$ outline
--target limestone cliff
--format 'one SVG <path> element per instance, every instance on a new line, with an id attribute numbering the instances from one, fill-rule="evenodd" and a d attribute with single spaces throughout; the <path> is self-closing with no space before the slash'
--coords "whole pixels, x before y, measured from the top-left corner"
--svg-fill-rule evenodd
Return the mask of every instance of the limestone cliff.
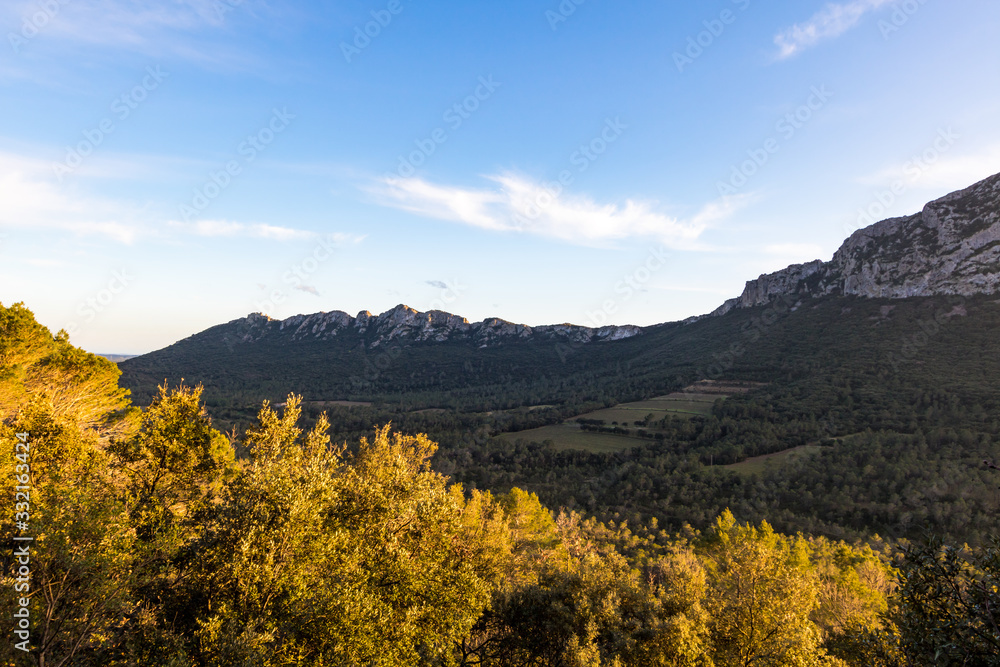
<path id="1" fill-rule="evenodd" d="M 636 326 L 611 326 L 592 328 L 566 324 L 531 327 L 494 318 L 473 324 L 463 317 L 440 311 L 419 312 L 402 304 L 377 316 L 364 310 L 355 317 L 341 311 L 322 312 L 309 315 L 298 315 L 279 321 L 257 313 L 223 326 L 235 333 L 235 338 L 241 342 L 252 342 L 269 335 L 287 336 L 292 342 L 309 338 L 325 340 L 333 339 L 350 330 L 365 336 L 367 347 L 374 349 L 395 343 L 438 342 L 453 340 L 467 340 L 483 348 L 516 340 L 550 340 L 583 343 L 624 339 L 640 334 L 642 330 Z"/>
<path id="2" fill-rule="evenodd" d="M 851 234 L 829 262 L 816 261 L 792 266 L 748 282 L 742 295 L 726 302 L 712 314 L 721 315 L 733 309 L 765 305 L 781 294 L 804 298 L 834 294 L 884 298 L 899 298 L 948 294 L 992 294 L 1000 291 L 1000 177 L 999 173 L 966 189 L 948 195 L 928 204 L 918 214 L 884 220 Z"/>

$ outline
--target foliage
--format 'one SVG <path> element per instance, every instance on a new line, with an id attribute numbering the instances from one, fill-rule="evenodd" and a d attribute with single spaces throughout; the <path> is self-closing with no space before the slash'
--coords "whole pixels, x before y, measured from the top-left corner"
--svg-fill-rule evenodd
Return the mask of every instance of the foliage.
<path id="1" fill-rule="evenodd" d="M 54 418 L 59 421 L 72 421 L 82 428 L 95 430 L 102 439 L 126 431 L 128 424 L 120 412 L 128 406 L 128 390 L 118 386 L 120 372 L 116 365 L 96 355 L 87 353 L 71 345 L 64 331 L 53 337 L 49 331 L 36 322 L 32 313 L 20 303 L 9 307 L 0 306 L 0 418 L 8 419 L 32 400 L 43 399 L 48 401 Z"/>
<path id="2" fill-rule="evenodd" d="M 130 593 L 136 578 L 134 568 L 137 558 L 134 536 L 103 441 L 121 406 L 119 391 L 105 392 L 103 383 L 92 384 L 86 367 L 106 368 L 85 355 L 73 355 L 85 368 L 70 366 L 63 371 L 74 377 L 67 391 L 51 389 L 62 384 L 55 375 L 47 375 L 53 384 L 35 385 L 36 365 L 48 358 L 46 350 L 61 345 L 42 331 L 37 337 L 28 336 L 17 346 L 5 345 L 5 358 L 16 367 L 0 368 L 0 374 L 24 390 L 8 394 L 5 409 L 9 410 L 0 426 L 0 440 L 10 448 L 0 464 L 4 497 L 11 501 L 0 522 L 0 529 L 7 535 L 29 535 L 33 541 L 16 543 L 18 547 L 29 546 L 30 591 L 14 575 L 23 562 L 12 547 L 4 553 L 0 604 L 9 620 L 18 600 L 27 595 L 34 626 L 33 643 L 38 664 L 61 664 L 85 654 L 98 654 L 120 641 L 122 620 L 135 611 L 136 604 Z M 22 459 L 15 458 L 15 433 L 27 433 Z M 0 656 L 9 662 L 15 653 L 12 640 L 0 647 Z M 23 523 L 14 524 L 15 510 L 24 511 Z M 71 405 L 74 399 L 82 399 L 83 407 Z M 8 637 L 14 637 L 8 621 Z"/>
<path id="3" fill-rule="evenodd" d="M 979 550 L 945 545 L 938 539 L 931 539 L 927 544 L 910 546 L 904 551 L 900 571 L 900 592 L 894 603 L 893 615 L 900 632 L 899 643 L 909 665 L 1000 665 L 1000 546 L 996 542 Z"/>
<path id="4" fill-rule="evenodd" d="M 510 546 L 500 510 L 487 493 L 466 495 L 427 467 L 434 446 L 425 437 L 406 437 L 382 427 L 371 441 L 363 440 L 355 454 L 327 446 L 326 426 L 321 420 L 304 438 L 297 427 L 298 399 L 290 396 L 282 417 L 265 405 L 257 427 L 247 432 L 251 457 L 209 520 L 209 528 L 194 549 L 199 555 L 196 578 L 212 584 L 196 592 L 204 601 L 196 619 L 199 661 L 212 665 L 283 665 L 291 662 L 384 665 L 412 664 L 422 656 L 438 655 L 473 625 L 510 558 Z"/>
<path id="5" fill-rule="evenodd" d="M 809 618 L 818 604 L 817 580 L 809 564 L 807 543 L 801 538 L 791 539 L 778 536 L 765 521 L 759 528 L 738 525 L 728 510 L 714 523 L 708 542 L 708 567 L 713 584 L 708 602 L 717 661 L 722 664 L 745 667 L 752 665 L 800 665 L 821 664 L 820 632 Z"/>
<path id="6" fill-rule="evenodd" d="M 910 523 L 954 523 L 959 505 L 968 509 L 967 523 L 988 512 L 987 496 L 957 495 L 946 514 L 935 503 L 983 471 L 954 464 L 993 447 L 996 426 L 987 414 L 945 392 L 923 392 L 912 411 L 878 416 L 885 430 L 862 432 L 783 473 L 744 476 L 703 465 L 701 455 L 729 437 L 828 430 L 799 409 L 795 379 L 737 400 L 716 403 L 709 418 L 661 422 L 662 441 L 616 454 L 558 453 L 528 442 L 501 449 L 481 414 L 400 413 L 405 431 L 420 423 L 436 423 L 454 438 L 446 453 L 426 436 L 360 425 L 385 409 L 333 412 L 353 441 L 331 446 L 327 414 L 308 414 L 300 397 L 291 393 L 279 413 L 266 401 L 244 433 L 226 437 L 212 425 L 201 388 L 161 386 L 145 410 L 131 408 L 112 367 L 38 326 L 22 306 L 0 310 L 0 440 L 12 444 L 15 432 L 30 434 L 31 545 L 32 664 L 126 666 L 424 665 L 428 667 L 583 667 L 759 665 L 873 665 L 1000 664 L 997 607 L 1000 546 L 896 545 L 867 534 L 865 542 L 778 532 L 761 516 L 770 511 L 785 528 L 807 524 L 828 535 L 888 523 L 905 501 Z M 0 606 L 15 609 L 15 560 L 7 552 Z M 5 491 L 13 498 L 16 458 L 2 462 Z M 528 424 L 540 417 L 520 409 L 498 419 Z M 0 652 L 7 665 L 24 658 L 8 642 Z M 858 386 L 845 379 L 849 410 Z M 899 420 L 912 421 L 912 433 L 898 433 Z M 473 484 L 454 484 L 441 468 Z M 961 422 L 975 425 L 975 433 L 952 428 Z M 520 477 L 530 482 L 531 492 L 515 486 Z M 6 514 L 0 529 L 15 531 Z"/>

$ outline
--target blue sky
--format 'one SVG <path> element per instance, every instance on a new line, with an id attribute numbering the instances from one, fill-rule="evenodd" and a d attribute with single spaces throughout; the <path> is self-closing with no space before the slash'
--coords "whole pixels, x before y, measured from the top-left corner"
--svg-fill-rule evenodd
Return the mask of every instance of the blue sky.
<path id="1" fill-rule="evenodd" d="M 141 353 L 258 310 L 277 318 L 328 310 L 383 312 L 398 303 L 459 313 L 473 321 L 493 316 L 524 323 L 651 324 L 707 312 L 741 291 L 746 280 L 797 262 L 829 258 L 850 232 L 872 220 L 915 212 L 927 201 L 1000 171 L 999 4 L 991 0 L 844 0 L 840 2 L 732 0 L 692 3 L 616 0 L 480 3 L 386 0 L 345 3 L 241 0 L 6 0 L 0 17 L 0 303 L 23 301 L 53 330 L 68 329 L 75 343 L 96 352 Z"/>

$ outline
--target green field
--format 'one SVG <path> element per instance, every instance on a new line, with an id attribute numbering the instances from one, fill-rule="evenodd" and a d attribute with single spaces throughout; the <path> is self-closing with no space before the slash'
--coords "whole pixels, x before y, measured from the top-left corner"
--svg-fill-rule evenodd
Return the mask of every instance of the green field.
<path id="1" fill-rule="evenodd" d="M 604 420 L 610 426 L 614 421 L 619 423 L 641 421 L 651 414 L 654 420 L 660 420 L 667 416 L 689 417 L 693 415 L 708 415 L 715 400 L 726 397 L 718 394 L 707 394 L 685 393 L 678 392 L 668 395 L 631 403 L 627 403 L 581 415 L 577 418 Z"/>
<path id="2" fill-rule="evenodd" d="M 784 451 L 748 459 L 739 463 L 720 467 L 742 474 L 760 474 L 802 458 L 816 455 L 825 448 L 818 445 L 805 445 Z"/>
<path id="3" fill-rule="evenodd" d="M 593 452 L 614 452 L 648 444 L 649 441 L 640 438 L 582 431 L 578 425 L 567 423 L 549 426 L 518 432 L 506 433 L 496 436 L 510 442 L 520 439 L 537 442 L 551 440 L 555 449 L 560 450 L 581 450 Z"/>
<path id="4" fill-rule="evenodd" d="M 626 403 L 576 416 L 561 424 L 517 432 L 506 433 L 496 436 L 510 442 L 521 439 L 537 442 L 551 440 L 556 450 L 581 450 L 595 452 L 608 452 L 619 451 L 648 444 L 649 440 L 637 437 L 585 431 L 576 423 L 577 419 L 602 419 L 609 427 L 615 422 L 635 430 L 634 422 L 645 420 L 650 415 L 657 421 L 669 416 L 687 417 L 709 414 L 715 401 L 727 397 L 719 393 L 696 393 L 689 391 L 680 392 L 636 402 Z"/>

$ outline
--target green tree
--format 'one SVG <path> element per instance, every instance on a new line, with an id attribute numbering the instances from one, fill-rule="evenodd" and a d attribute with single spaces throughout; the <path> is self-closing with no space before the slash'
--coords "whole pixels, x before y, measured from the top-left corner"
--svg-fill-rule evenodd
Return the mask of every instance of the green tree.
<path id="1" fill-rule="evenodd" d="M 6 534 L 30 535 L 30 590 L 15 590 L 15 568 L 20 566 L 9 549 L 5 555 L 0 603 L 8 619 L 20 598 L 28 597 L 32 620 L 31 659 L 37 665 L 76 664 L 118 638 L 122 618 L 135 609 L 129 593 L 134 580 L 132 548 L 133 534 L 104 448 L 111 437 L 132 431 L 134 412 L 128 411 L 128 392 L 118 386 L 119 369 L 106 360 L 73 347 L 64 332 L 54 336 L 21 304 L 0 308 L 0 443 L 9 448 L 0 458 L 1 489 L 10 501 L 23 503 L 27 526 L 15 526 L 12 504 L 0 519 L 0 529 Z M 6 661 L 24 654 L 13 651 L 12 642 L 4 642 L 0 654 Z M 15 433 L 27 434 L 22 448 L 15 448 Z"/>
<path id="2" fill-rule="evenodd" d="M 0 418 L 9 418 L 33 400 L 44 399 L 50 404 L 53 417 L 60 422 L 72 422 L 84 429 L 94 429 L 102 440 L 128 432 L 129 422 L 122 419 L 124 411 L 129 407 L 128 390 L 118 386 L 120 372 L 115 364 L 72 346 L 64 331 L 55 336 L 36 321 L 30 310 L 19 303 L 9 307 L 0 306 Z"/>
<path id="3" fill-rule="evenodd" d="M 137 608 L 131 594 L 136 582 L 134 532 L 109 465 L 108 457 L 95 431 L 82 429 L 64 414 L 60 417 L 47 398 L 35 397 L 0 427 L 0 441 L 11 447 L 0 466 L 5 497 L 29 504 L 27 526 L 12 526 L 13 512 L 4 513 L 0 528 L 5 534 L 30 535 L 30 591 L 14 589 L 17 583 L 11 575 L 19 565 L 10 549 L 5 555 L 0 604 L 9 620 L 20 596 L 29 598 L 32 622 L 31 659 L 38 666 L 84 664 L 87 656 L 97 655 L 120 639 L 122 621 Z M 26 465 L 14 458 L 15 433 L 26 433 L 29 451 Z M 0 656 L 12 658 L 12 642 L 3 642 Z M 15 497 L 15 485 L 31 487 Z"/>
<path id="4" fill-rule="evenodd" d="M 896 591 L 897 572 L 887 561 L 888 555 L 876 553 L 869 545 L 853 546 L 819 537 L 809 538 L 811 555 L 818 577 L 818 603 L 811 616 L 824 635 L 824 648 L 847 663 L 875 667 L 896 665 L 901 655 L 894 649 L 896 626 L 887 617 L 890 599 Z M 872 542 L 881 542 L 876 535 Z"/>
<path id="5" fill-rule="evenodd" d="M 899 643 L 908 665 L 1000 665 L 1000 544 L 996 543 L 977 549 L 944 545 L 939 539 L 923 545 L 912 545 L 905 549 L 900 567 L 900 588 L 891 616 L 899 629 Z"/>
<path id="6" fill-rule="evenodd" d="M 291 395 L 281 417 L 265 403 L 256 426 L 246 433 L 251 458 L 226 490 L 202 543 L 197 546 L 202 565 L 196 597 L 203 602 L 196 621 L 197 653 L 201 665 L 355 664 L 384 665 L 412 664 L 446 653 L 471 628 L 499 583 L 510 557 L 510 543 L 502 513 L 488 494 L 466 493 L 429 469 L 428 460 L 436 446 L 423 436 L 404 436 L 382 427 L 371 442 L 364 438 L 355 452 L 329 447 L 324 418 L 304 437 L 297 425 L 301 400 Z"/>
<path id="7" fill-rule="evenodd" d="M 709 535 L 704 555 L 710 583 L 707 599 L 716 664 L 738 667 L 824 664 L 824 651 L 820 648 L 821 638 L 819 628 L 809 619 L 818 602 L 817 579 L 808 561 L 808 548 L 804 539 L 779 536 L 765 521 L 758 527 L 738 524 L 728 509 L 716 521 Z"/>
<path id="8" fill-rule="evenodd" d="M 712 667 L 712 642 L 709 630 L 709 615 L 705 608 L 707 589 L 707 574 L 704 566 L 693 550 L 684 542 L 672 547 L 669 554 L 660 558 L 649 567 L 646 578 L 649 594 L 647 606 L 650 619 L 648 626 L 635 634 L 627 649 L 623 651 L 624 663 L 628 665 L 649 665 L 653 667 Z"/>
<path id="9" fill-rule="evenodd" d="M 202 387 L 190 388 L 182 386 L 171 392 L 166 385 L 159 387 L 159 394 L 141 416 L 137 431 L 129 438 L 114 441 L 108 449 L 115 458 L 114 467 L 125 477 L 124 486 L 132 519 L 142 535 L 150 539 L 157 531 L 170 530 L 177 521 L 196 511 L 206 502 L 210 502 L 226 480 L 235 472 L 235 454 L 233 446 L 223 434 L 212 428 L 210 419 L 201 403 Z"/>
<path id="10" fill-rule="evenodd" d="M 136 538 L 132 546 L 134 584 L 130 592 L 135 609 L 123 622 L 120 641 L 104 656 L 129 664 L 130 660 L 167 665 L 182 664 L 187 651 L 181 631 L 185 621 L 190 624 L 188 589 L 193 560 L 197 558 L 193 544 L 203 536 L 205 515 L 210 514 L 224 485 L 236 472 L 233 447 L 228 438 L 214 429 L 201 401 L 202 389 L 181 386 L 173 390 L 161 385 L 158 395 L 138 420 L 136 432 L 126 439 L 113 440 L 107 451 L 112 457 L 110 468 L 116 476 L 122 502 Z"/>
<path id="11" fill-rule="evenodd" d="M 709 666 L 707 617 L 702 606 L 706 573 L 691 550 L 679 548 L 643 572 L 632 568 L 612 544 L 602 539 L 606 532 L 601 525 L 562 512 L 553 525 L 551 515 L 538 513 L 532 496 L 516 489 L 504 497 L 518 545 L 545 545 L 542 558 L 534 558 L 535 577 L 518 577 L 494 595 L 493 603 L 476 625 L 477 641 L 463 644 L 459 664 L 498 667 L 583 667 L 639 665 L 658 666 Z"/>

